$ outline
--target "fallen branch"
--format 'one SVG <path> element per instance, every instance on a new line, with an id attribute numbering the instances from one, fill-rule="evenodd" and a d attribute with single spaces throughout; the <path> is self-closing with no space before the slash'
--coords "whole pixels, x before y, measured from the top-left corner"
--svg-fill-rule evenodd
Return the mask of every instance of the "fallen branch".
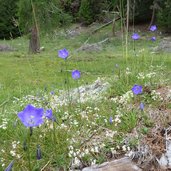
<path id="1" fill-rule="evenodd" d="M 92 47 L 96 47 L 97 45 L 101 45 L 101 44 L 106 42 L 109 41 L 109 38 L 105 38 L 105 39 L 101 41 L 96 43 L 88 44 L 85 42 L 84 43 L 80 48 L 76 49 L 76 52 L 82 50 L 90 49 Z M 97 48 L 98 50 L 98 47 Z"/>
<path id="2" fill-rule="evenodd" d="M 105 27 L 113 23 L 114 20 L 115 22 L 121 18 L 119 17 L 115 19 L 110 21 L 107 23 L 106 23 L 103 25 L 92 31 L 92 35 L 93 34 Z"/>

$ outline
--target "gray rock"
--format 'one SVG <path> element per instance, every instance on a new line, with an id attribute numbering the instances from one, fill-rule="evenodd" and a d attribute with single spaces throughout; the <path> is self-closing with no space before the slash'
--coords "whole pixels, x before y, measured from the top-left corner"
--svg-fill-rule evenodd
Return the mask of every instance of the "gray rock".
<path id="1" fill-rule="evenodd" d="M 89 52 L 94 51 L 98 51 L 102 50 L 102 47 L 100 45 L 96 44 L 86 44 L 82 46 L 79 50 L 84 51 L 88 51 Z"/>
<path id="2" fill-rule="evenodd" d="M 154 51 L 157 52 L 164 52 L 171 53 L 171 37 L 166 37 L 168 38 L 163 38 L 163 39 L 159 44 L 158 46 L 154 48 Z"/>
<path id="3" fill-rule="evenodd" d="M 84 86 L 80 86 L 80 87 L 73 89 L 68 92 L 64 91 L 62 91 L 60 96 L 54 96 L 54 101 L 52 102 L 61 106 L 63 105 L 67 105 L 68 103 L 72 101 L 73 103 L 78 102 L 83 103 L 89 101 L 97 101 L 97 99 L 100 100 L 102 98 L 101 93 L 105 92 L 109 87 L 111 85 L 107 82 L 104 82 L 102 79 L 98 78 L 93 84 Z"/>
<path id="4" fill-rule="evenodd" d="M 84 168 L 82 171 L 142 171 L 142 169 L 141 169 L 132 162 L 131 159 L 127 158 L 129 157 L 126 157 L 119 159 L 108 162 L 106 162 L 100 165 L 96 165 L 89 167 Z"/>
<path id="5" fill-rule="evenodd" d="M 14 51 L 17 50 L 8 45 L 4 45 L 0 44 L 0 51 Z"/>

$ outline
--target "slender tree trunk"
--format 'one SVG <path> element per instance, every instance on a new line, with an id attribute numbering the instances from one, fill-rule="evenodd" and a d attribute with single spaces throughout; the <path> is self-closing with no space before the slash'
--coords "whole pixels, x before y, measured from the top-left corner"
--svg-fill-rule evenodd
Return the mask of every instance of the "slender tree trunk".
<path id="1" fill-rule="evenodd" d="M 32 8 L 33 18 L 34 23 L 30 31 L 30 36 L 29 49 L 29 53 L 36 53 L 40 52 L 40 45 L 39 32 L 36 16 L 35 7 L 32 0 L 30 0 Z"/>
<path id="2" fill-rule="evenodd" d="M 128 51 L 128 39 L 129 25 L 129 14 L 130 6 L 130 2 L 131 1 L 127 0 L 127 9 L 126 22 L 126 32 L 125 36 L 126 48 L 126 55 L 125 53 L 126 57 L 126 61 L 127 63 Z"/>
<path id="3" fill-rule="evenodd" d="M 34 25 L 31 29 L 30 36 L 29 49 L 29 53 L 38 53 L 40 50 L 40 42 L 39 41 L 37 27 L 35 26 Z"/>
<path id="4" fill-rule="evenodd" d="M 130 4 L 129 0 L 127 0 L 127 16 L 126 20 L 127 24 L 126 22 L 126 29 L 128 33 L 129 30 L 129 16 Z"/>
<path id="5" fill-rule="evenodd" d="M 153 4 L 153 10 L 151 20 L 148 28 L 149 30 L 154 21 L 155 17 L 155 6 Z"/>

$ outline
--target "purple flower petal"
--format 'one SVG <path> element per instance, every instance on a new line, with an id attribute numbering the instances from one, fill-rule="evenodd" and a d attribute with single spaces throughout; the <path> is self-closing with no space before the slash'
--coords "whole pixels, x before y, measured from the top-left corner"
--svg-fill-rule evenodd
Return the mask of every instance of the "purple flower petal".
<path id="1" fill-rule="evenodd" d="M 53 114 L 51 109 L 46 110 L 46 113 L 43 115 L 46 117 L 50 120 L 55 121 L 53 122 L 57 122 L 56 118 Z"/>
<path id="2" fill-rule="evenodd" d="M 53 110 L 49 109 L 47 111 L 46 109 L 45 117 L 49 118 L 47 119 L 52 119 L 53 117 L 52 111 Z"/>
<path id="3" fill-rule="evenodd" d="M 29 104 L 28 104 L 23 111 L 19 112 L 18 115 L 19 118 L 24 125 L 24 126 L 29 127 L 35 127 L 41 125 L 44 121 L 42 117 L 43 117 L 43 108 L 36 108 L 33 106 Z"/>
<path id="4" fill-rule="evenodd" d="M 43 157 L 42 156 L 40 145 L 37 145 L 37 149 L 36 154 L 37 160 L 39 160 Z"/>
<path id="5" fill-rule="evenodd" d="M 143 112 L 144 108 L 144 105 L 141 101 L 140 106 L 140 110 L 142 110 Z"/>
<path id="6" fill-rule="evenodd" d="M 113 118 L 111 116 L 109 119 L 109 123 L 112 124 L 113 122 Z"/>
<path id="7" fill-rule="evenodd" d="M 139 33 L 133 33 L 132 38 L 133 40 L 137 40 L 141 37 L 137 34 Z"/>
<path id="8" fill-rule="evenodd" d="M 72 73 L 72 78 L 75 79 L 79 79 L 81 75 L 80 71 L 76 70 L 73 70 Z"/>
<path id="9" fill-rule="evenodd" d="M 134 85 L 132 89 L 132 92 L 136 95 L 143 93 L 142 92 L 142 86 L 138 85 Z"/>
<path id="10" fill-rule="evenodd" d="M 5 170 L 6 171 L 12 171 L 12 168 L 14 164 L 14 160 L 12 161 L 11 162 Z"/>
<path id="11" fill-rule="evenodd" d="M 152 41 L 156 41 L 156 37 L 153 36 L 151 39 Z"/>
<path id="12" fill-rule="evenodd" d="M 58 56 L 61 58 L 66 59 L 69 55 L 69 53 L 65 48 L 58 51 Z"/>
<path id="13" fill-rule="evenodd" d="M 157 29 L 156 25 L 152 25 L 150 28 L 150 31 L 156 31 Z"/>
<path id="14" fill-rule="evenodd" d="M 51 91 L 50 94 L 53 95 L 56 93 L 53 91 Z"/>

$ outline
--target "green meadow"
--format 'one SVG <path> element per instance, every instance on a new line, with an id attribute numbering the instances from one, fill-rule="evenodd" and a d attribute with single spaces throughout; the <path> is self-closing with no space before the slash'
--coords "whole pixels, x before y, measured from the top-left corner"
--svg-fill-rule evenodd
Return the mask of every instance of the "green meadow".
<path id="1" fill-rule="evenodd" d="M 153 34 L 149 31 L 145 32 L 139 32 L 140 38 L 136 41 L 131 39 L 132 32 L 128 34 L 128 41 L 126 44 L 126 37 L 120 33 L 112 37 L 112 30 L 111 26 L 106 27 L 93 34 L 93 26 L 91 27 L 83 27 L 78 30 L 78 34 L 71 36 L 65 30 L 60 29 L 52 34 L 44 35 L 40 36 L 41 46 L 45 48 L 39 54 L 28 54 L 28 49 L 29 41 L 26 36 L 11 40 L 1 40 L 0 44 L 7 44 L 16 49 L 15 51 L 7 52 L 0 52 L 0 150 L 0 170 L 5 170 L 11 161 L 14 161 L 13 170 L 16 171 L 38 171 L 72 170 L 80 169 L 93 164 L 99 164 L 114 158 L 114 153 L 123 154 L 135 149 L 143 137 L 150 133 L 158 121 L 149 115 L 149 111 L 162 109 L 161 111 L 167 111 L 169 116 L 171 108 L 171 66 L 171 54 L 164 52 L 155 52 L 154 49 L 161 41 L 164 38 L 159 34 L 155 42 L 149 40 Z M 29 103 L 38 108 L 51 109 L 56 119 L 56 122 L 45 118 L 44 123 L 40 126 L 32 128 L 32 134 L 30 137 L 30 129 L 24 126 L 17 114 L 22 111 Z M 99 88 L 103 82 L 109 85 L 105 91 L 98 90 L 95 94 L 96 87 L 92 89 L 93 93 L 86 96 L 86 89 L 85 96 L 88 100 L 84 100 L 84 96 L 81 95 L 81 88 L 93 84 L 97 79 L 101 80 Z M 65 48 L 69 51 L 69 57 L 65 60 L 58 56 L 58 50 Z M 136 95 L 131 90 L 134 85 L 141 85 L 143 89 L 142 93 Z M 80 79 L 74 80 L 71 74 L 74 69 L 80 70 L 81 74 Z M 77 101 L 70 99 L 70 94 L 74 88 L 76 90 Z M 68 92 L 68 103 L 64 104 L 65 99 L 60 98 L 64 92 Z M 161 127 L 167 127 L 168 120 L 164 117 Z M 37 159 L 38 145 L 41 150 L 41 159 Z M 90 45 L 95 44 L 89 48 L 91 49 L 79 50 L 89 44 Z M 136 130 L 138 136 L 128 136 Z M 143 110 L 139 108 L 140 103 L 144 104 Z M 70 29 L 73 30 L 77 26 L 73 25 Z M 104 43 L 97 43 L 106 40 Z M 98 96 L 95 99 L 94 94 Z"/>

